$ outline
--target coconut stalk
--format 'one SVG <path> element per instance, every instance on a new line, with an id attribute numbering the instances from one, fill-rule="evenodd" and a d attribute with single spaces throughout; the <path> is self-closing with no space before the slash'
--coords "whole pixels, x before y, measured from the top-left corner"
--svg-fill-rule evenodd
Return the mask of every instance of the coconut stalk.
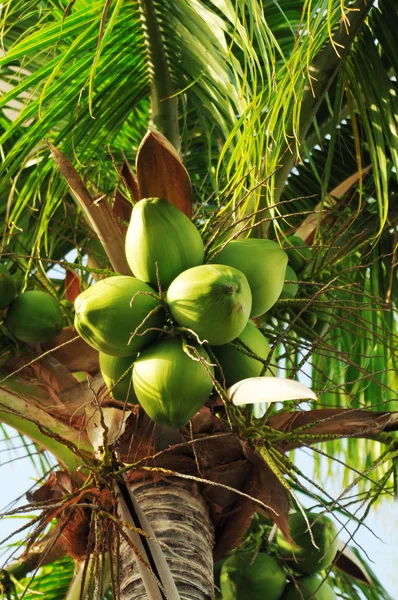
<path id="1" fill-rule="evenodd" d="M 192 482 L 172 478 L 155 483 L 151 480 L 130 484 L 130 490 L 149 524 L 160 545 L 158 547 L 162 552 L 167 562 L 178 593 L 181 600 L 208 600 L 214 596 L 213 569 L 212 553 L 214 541 L 213 525 L 210 520 L 206 503 Z M 152 598 L 148 594 L 141 576 L 139 559 L 132 560 L 132 548 L 123 538 L 120 547 L 120 600 L 142 600 Z M 169 598 L 169 594 L 160 594 L 159 599 Z M 160 566 L 158 573 L 161 580 L 163 571 Z M 157 566 L 158 560 L 151 549 Z M 166 587 L 166 582 L 162 580 L 163 587 Z"/>

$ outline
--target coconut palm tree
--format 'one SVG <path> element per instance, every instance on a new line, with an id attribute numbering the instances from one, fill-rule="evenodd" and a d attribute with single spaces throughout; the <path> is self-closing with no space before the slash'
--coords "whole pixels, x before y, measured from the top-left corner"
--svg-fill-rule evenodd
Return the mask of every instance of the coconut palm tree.
<path id="1" fill-rule="evenodd" d="M 321 489 L 313 488 L 287 453 L 297 447 L 311 447 L 318 462 L 324 457 L 344 463 L 348 490 L 358 483 L 365 512 L 380 496 L 393 493 L 396 474 L 396 384 L 397 212 L 393 201 L 397 194 L 396 71 L 398 12 L 394 0 L 355 0 L 343 4 L 338 0 L 221 1 L 83 0 L 8 0 L 2 5 L 1 124 L 2 159 L 0 208 L 3 214 L 2 261 L 14 278 L 18 293 L 34 288 L 48 292 L 61 303 L 65 325 L 58 337 L 41 344 L 26 343 L 11 334 L 4 317 L 1 326 L 0 419 L 54 456 L 58 464 L 29 494 L 25 510 L 37 509 L 24 553 L 9 563 L 3 575 L 3 589 L 18 598 L 20 579 L 32 590 L 38 581 L 48 598 L 99 598 L 112 592 L 114 598 L 209 598 L 214 594 L 213 564 L 254 539 L 270 551 L 274 548 L 268 538 L 274 522 L 286 535 L 289 507 L 299 504 L 298 491 L 309 493 L 323 507 L 361 522 L 348 500 L 331 498 Z M 208 261 L 233 237 L 267 237 L 286 247 L 293 233 L 310 252 L 301 270 L 297 296 L 281 298 L 257 323 L 272 347 L 263 364 L 289 379 L 274 399 L 290 401 L 275 405 L 270 387 L 244 393 L 243 408 L 233 403 L 220 383 L 206 405 L 182 431 L 154 424 L 142 410 L 110 397 L 99 370 L 98 355 L 73 329 L 73 299 L 94 281 L 117 273 L 131 274 L 124 252 L 124 239 L 132 205 L 141 198 L 163 196 L 193 218 L 204 239 Z M 330 578 L 340 590 L 352 590 L 353 559 L 341 554 Z M 314 397 L 310 390 L 294 396 L 292 382 L 305 373 L 318 397 L 309 406 L 299 403 Z M 357 584 L 369 599 L 382 588 L 368 586 L 369 568 Z"/>

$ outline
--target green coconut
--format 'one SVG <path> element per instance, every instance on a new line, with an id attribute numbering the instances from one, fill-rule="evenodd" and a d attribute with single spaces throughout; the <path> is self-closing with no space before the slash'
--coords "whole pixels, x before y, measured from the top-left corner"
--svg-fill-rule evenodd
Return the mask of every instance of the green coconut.
<path id="1" fill-rule="evenodd" d="M 298 292 L 299 286 L 297 283 L 286 283 L 285 281 L 280 298 L 283 299 L 292 299 L 296 297 Z M 285 278 L 288 281 L 293 281 L 297 282 L 298 278 L 294 270 L 287 264 Z"/>
<path id="2" fill-rule="evenodd" d="M 168 201 L 162 198 L 148 198 L 136 203 L 133 209 L 129 226 L 126 237 L 126 257 L 132 271 L 137 278 L 149 283 L 157 289 L 158 285 L 156 271 L 156 263 L 158 264 L 159 280 L 163 288 L 167 288 L 172 281 L 181 273 L 190 268 L 203 264 L 204 258 L 204 245 L 199 232 L 187 216 L 181 211 Z"/>
<path id="3" fill-rule="evenodd" d="M 334 523 L 328 516 L 310 512 L 306 513 L 307 518 L 311 526 L 312 536 L 317 547 L 315 547 L 311 538 L 305 518 L 300 511 L 289 516 L 289 531 L 292 539 L 295 545 L 288 541 L 279 529 L 277 536 L 277 540 L 280 550 L 281 555 L 287 559 L 292 569 L 302 574 L 312 574 L 323 570 L 329 567 L 332 563 L 336 555 L 338 542 L 337 535 L 337 530 Z"/>
<path id="4" fill-rule="evenodd" d="M 137 354 L 126 357 L 117 357 L 108 355 L 100 351 L 99 356 L 100 369 L 105 383 L 112 397 L 117 400 L 137 404 L 138 400 L 134 391 L 132 380 L 132 366 L 137 357 Z"/>
<path id="5" fill-rule="evenodd" d="M 16 294 L 16 286 L 13 278 L 6 266 L 0 263 L 0 310 L 3 310 L 9 306 L 14 299 Z"/>
<path id="6" fill-rule="evenodd" d="M 307 245 L 304 240 L 296 236 L 289 236 L 284 244 L 284 248 L 288 256 L 288 260 L 289 264 L 296 273 L 300 273 L 304 268 L 308 261 L 312 260 L 312 254 L 311 250 Z"/>
<path id="7" fill-rule="evenodd" d="M 75 326 L 78 332 L 87 343 L 99 351 L 109 355 L 122 357 L 134 355 L 159 335 L 158 329 L 162 328 L 165 319 L 165 315 L 157 299 L 146 294 L 154 294 L 154 290 L 145 283 L 133 277 L 125 276 L 113 276 L 99 281 L 79 295 L 75 301 Z M 156 309 L 155 313 L 147 316 Z M 137 334 L 131 337 L 136 330 Z"/>
<path id="8" fill-rule="evenodd" d="M 288 584 L 282 597 L 282 600 L 337 600 L 337 597 L 334 591 L 327 582 L 324 582 L 322 576 L 318 574 L 299 578 L 295 581 Z"/>
<path id="9" fill-rule="evenodd" d="M 205 340 L 212 345 L 220 345 L 228 343 L 240 335 L 249 320 L 252 298 L 249 284 L 244 274 L 236 269 L 225 265 L 208 264 L 192 268 L 182 273 L 172 282 L 167 293 L 167 301 L 171 314 L 180 326 L 193 330 L 199 337 L 201 341 Z"/>
<path id="10" fill-rule="evenodd" d="M 221 346 L 215 346 L 213 350 L 222 368 L 226 383 L 228 387 L 239 381 L 247 378 L 260 376 L 263 366 L 262 362 L 245 354 L 245 348 L 241 351 L 230 345 L 223 345 Z M 255 354 L 261 358 L 266 359 L 270 351 L 270 347 L 265 337 L 253 322 L 249 321 L 239 337 L 251 350 Z M 265 375 L 269 376 L 273 374 L 268 369 Z M 238 344 L 238 340 L 234 340 L 234 343 Z"/>
<path id="11" fill-rule="evenodd" d="M 48 293 L 37 290 L 21 293 L 10 305 L 6 317 L 6 324 L 10 332 L 18 339 L 27 343 L 37 343 L 49 341 L 60 333 L 63 327 L 63 317 L 61 309 L 56 299 Z"/>
<path id="12" fill-rule="evenodd" d="M 208 371 L 213 374 L 213 367 L 205 367 L 191 348 L 190 352 L 192 357 L 184 351 L 183 342 L 180 338 L 166 338 L 152 344 L 141 352 L 133 368 L 133 383 L 135 392 L 140 403 L 150 418 L 158 423 L 163 423 L 177 429 L 184 427 L 203 405 L 210 395 L 213 385 L 211 377 Z M 190 346 L 194 347 L 207 362 L 211 362 L 204 349 L 190 342 Z"/>
<path id="13" fill-rule="evenodd" d="M 288 258 L 285 252 L 275 241 L 249 238 L 233 240 L 216 256 L 215 263 L 232 266 L 244 273 L 249 283 L 252 294 L 252 306 L 250 317 L 260 316 L 269 310 L 278 299 L 282 291 L 285 279 L 285 274 Z"/>
<path id="14" fill-rule="evenodd" d="M 233 555 L 225 560 L 221 568 L 220 583 L 223 600 L 272 600 L 278 600 L 282 597 L 286 584 L 286 576 L 285 572 L 279 563 L 272 557 L 264 553 L 259 553 L 252 562 L 252 552 L 241 552 Z"/>

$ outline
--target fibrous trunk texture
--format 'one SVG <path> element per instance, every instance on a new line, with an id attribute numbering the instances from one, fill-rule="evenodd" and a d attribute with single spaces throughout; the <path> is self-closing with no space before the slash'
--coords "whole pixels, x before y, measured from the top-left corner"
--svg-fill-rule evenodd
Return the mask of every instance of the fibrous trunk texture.
<path id="1" fill-rule="evenodd" d="M 214 541 L 213 525 L 210 520 L 206 503 L 192 482 L 175 478 L 156 483 L 143 481 L 129 486 L 148 520 L 161 546 L 177 587 L 181 600 L 208 600 L 214 597 L 212 552 Z M 120 551 L 120 600 L 144 600 L 148 597 L 139 573 L 133 551 L 126 541 L 122 540 Z"/>

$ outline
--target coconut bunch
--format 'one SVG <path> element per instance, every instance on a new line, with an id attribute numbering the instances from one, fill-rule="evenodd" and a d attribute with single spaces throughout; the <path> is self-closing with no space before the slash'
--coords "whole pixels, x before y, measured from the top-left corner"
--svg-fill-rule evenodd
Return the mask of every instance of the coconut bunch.
<path id="1" fill-rule="evenodd" d="M 218 597 L 223 600 L 262 600 L 266 598 L 270 600 L 336 600 L 337 596 L 322 574 L 331 567 L 338 551 L 337 529 L 333 521 L 327 516 L 309 512 L 305 514 L 299 513 L 291 514 L 289 518 L 289 532 L 292 538 L 288 540 L 278 531 L 274 556 L 261 551 L 256 554 L 249 550 L 240 550 L 215 566 L 215 582 L 221 593 Z"/>
<path id="2" fill-rule="evenodd" d="M 270 240 L 248 239 L 233 240 L 221 247 L 210 264 L 205 264 L 204 244 L 199 231 L 186 215 L 167 200 L 160 198 L 147 198 L 135 203 L 126 237 L 126 258 L 134 276 L 113 276 L 99 281 L 79 295 L 75 302 L 75 327 L 85 341 L 100 352 L 100 366 L 106 384 L 112 396 L 118 400 L 139 403 L 154 421 L 181 429 L 209 398 L 216 380 L 225 388 L 241 380 L 263 374 L 264 363 L 269 353 L 268 342 L 252 319 L 264 314 L 276 303 L 283 289 L 288 256 L 278 244 Z"/>

